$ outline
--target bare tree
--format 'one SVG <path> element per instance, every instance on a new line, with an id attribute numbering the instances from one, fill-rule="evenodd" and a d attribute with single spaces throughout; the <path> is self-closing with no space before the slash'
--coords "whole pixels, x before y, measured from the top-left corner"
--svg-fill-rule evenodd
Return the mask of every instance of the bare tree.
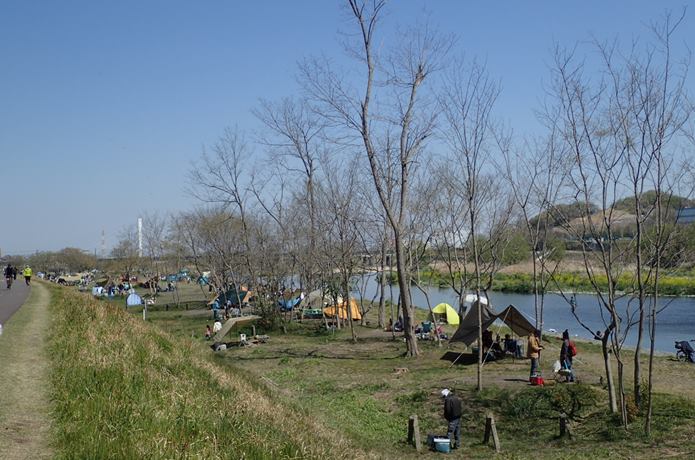
<path id="1" fill-rule="evenodd" d="M 269 147 L 277 160 L 288 172 L 299 175 L 303 184 L 303 200 L 306 204 L 306 214 L 309 220 L 308 231 L 308 248 L 302 251 L 300 260 L 302 268 L 300 276 L 310 289 L 315 288 L 316 266 L 317 216 L 318 212 L 316 200 L 315 185 L 319 162 L 318 158 L 323 147 L 323 136 L 324 122 L 316 115 L 306 100 L 295 100 L 286 98 L 277 103 L 261 100 L 260 107 L 253 112 L 269 131 L 260 135 L 261 143 Z M 297 228 L 306 228 L 303 223 Z"/>
<path id="2" fill-rule="evenodd" d="M 499 143 L 504 156 L 504 166 L 500 168 L 504 171 L 516 205 L 521 213 L 522 224 L 532 251 L 532 277 L 536 328 L 542 331 L 545 294 L 552 275 L 558 269 L 559 261 L 551 252 L 555 249 L 549 246 L 550 218 L 552 205 L 556 202 L 563 183 L 566 167 L 563 163 L 564 153 L 558 140 L 556 131 L 551 131 L 548 139 L 535 145 L 526 145 L 522 150 L 512 154 L 508 139 L 502 138 Z"/>
<path id="3" fill-rule="evenodd" d="M 321 113 L 327 122 L 345 127 L 352 136 L 357 135 L 364 149 L 376 191 L 392 231 L 399 281 L 399 286 L 408 356 L 419 355 L 413 322 L 414 313 L 411 305 L 406 263 L 407 251 L 404 245 L 404 228 L 409 207 L 410 180 L 425 142 L 433 132 L 435 112 L 422 93 L 424 83 L 440 68 L 451 41 L 441 38 L 428 27 L 408 30 L 400 37 L 399 46 L 382 60 L 375 52 L 375 35 L 386 1 L 348 0 L 348 9 L 357 27 L 358 44 L 349 51 L 363 64 L 364 78 L 361 97 L 351 89 L 347 81 L 331 69 L 330 65 L 316 60 L 305 62 L 301 69 L 301 84 L 321 108 Z M 390 137 L 394 133 L 393 149 L 398 160 L 396 200 L 389 200 L 384 181 L 385 166 L 380 156 L 378 139 Z M 383 75 L 383 81 L 377 82 L 378 77 Z"/>
<path id="4" fill-rule="evenodd" d="M 248 274 L 253 280 L 257 277 L 258 269 L 253 262 L 249 217 L 250 179 L 252 175 L 249 158 L 253 155 L 244 137 L 238 129 L 227 128 L 218 141 L 213 145 L 211 154 L 203 151 L 199 162 L 192 169 L 189 174 L 190 190 L 196 198 L 205 203 L 210 203 L 222 206 L 226 209 L 231 208 L 238 217 L 241 226 L 240 237 L 244 244 L 244 250 L 242 254 Z"/>
<path id="5" fill-rule="evenodd" d="M 477 299 L 481 299 L 482 287 L 480 251 L 477 235 L 481 221 L 480 211 L 483 204 L 480 180 L 491 153 L 492 128 L 491 117 L 493 107 L 499 93 L 499 84 L 489 77 L 484 67 L 474 63 L 469 67 L 464 67 L 463 61 L 454 66 L 445 83 L 442 94 L 439 99 L 442 113 L 446 121 L 442 135 L 450 151 L 452 167 L 456 169 L 456 174 L 460 179 L 460 187 L 456 187 L 465 197 L 469 233 L 471 244 L 471 258 L 474 270 L 473 288 Z M 479 346 L 478 357 L 477 390 L 482 390 L 483 347 Z M 479 333 L 477 342 L 482 345 L 482 312 L 479 307 L 478 312 Z"/>

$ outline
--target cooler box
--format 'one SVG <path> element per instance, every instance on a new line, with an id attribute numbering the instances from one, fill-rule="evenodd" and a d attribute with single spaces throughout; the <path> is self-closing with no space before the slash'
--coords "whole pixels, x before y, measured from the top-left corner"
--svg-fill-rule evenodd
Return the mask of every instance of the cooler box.
<path id="1" fill-rule="evenodd" d="M 544 385 L 544 381 L 543 377 L 539 376 L 533 376 L 535 377 L 531 377 L 530 380 L 531 385 L 542 386 Z"/>
<path id="2" fill-rule="evenodd" d="M 439 452 L 448 453 L 450 452 L 450 440 L 448 437 L 444 438 L 440 437 L 435 437 L 433 441 L 435 450 Z"/>

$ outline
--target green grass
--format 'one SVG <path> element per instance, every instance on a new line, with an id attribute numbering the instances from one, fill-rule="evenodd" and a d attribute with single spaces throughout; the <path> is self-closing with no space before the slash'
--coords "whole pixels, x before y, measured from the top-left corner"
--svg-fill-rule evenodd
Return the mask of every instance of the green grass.
<path id="1" fill-rule="evenodd" d="M 265 387 L 228 368 L 220 368 L 211 362 L 209 350 L 186 338 L 176 338 L 108 303 L 95 300 L 71 290 L 54 287 L 52 311 L 54 322 L 49 339 L 52 365 L 51 378 L 56 458 L 269 458 L 351 458 L 363 455 L 346 442 L 343 436 L 280 404 Z"/>
<path id="2" fill-rule="evenodd" d="M 493 279 L 492 290 L 499 292 L 526 293 L 533 293 L 533 278 L 531 273 L 496 273 Z M 680 273 L 676 275 L 661 275 L 659 289 L 660 294 L 677 296 L 690 295 L 695 295 L 695 275 L 684 273 Z M 559 286 L 562 290 L 580 292 L 592 292 L 594 288 L 588 277 L 584 273 L 563 272 L 554 275 L 554 280 L 549 283 L 548 290 L 554 290 Z M 447 276 L 435 270 L 428 269 L 421 271 L 420 276 L 423 281 L 428 284 L 443 287 L 447 287 L 450 281 Z M 633 285 L 634 277 L 627 272 L 617 280 L 617 290 L 625 292 L 629 292 L 634 289 Z M 600 289 L 606 290 L 608 285 L 607 277 L 597 274 L 595 278 Z M 397 283 L 397 275 L 393 275 L 390 279 L 391 284 Z M 457 277 L 463 276 L 459 273 Z M 469 280 L 469 285 L 473 282 Z"/>
<path id="3" fill-rule="evenodd" d="M 272 339 L 266 344 L 216 355 L 216 362 L 221 366 L 254 375 L 267 382 L 284 404 L 341 433 L 379 458 L 415 458 L 415 450 L 405 442 L 406 425 L 409 415 L 418 415 L 423 439 L 428 433 L 441 434 L 446 432 L 439 390 L 445 386 L 454 388 L 464 401 L 462 428 L 464 448 L 461 452 L 464 458 L 650 458 L 669 455 L 687 457 L 691 451 L 689 441 L 695 432 L 690 423 L 695 416 L 695 405 L 692 400 L 675 395 L 655 394 L 655 412 L 652 437 L 648 439 L 643 436 L 643 416 L 639 413 L 627 431 L 620 427 L 618 420 L 606 411 L 606 391 L 591 379 L 582 384 L 535 387 L 513 380 L 527 375 L 529 364 L 525 361 L 495 363 L 486 366 L 485 389 L 482 393 L 475 392 L 475 366 L 453 366 L 439 359 L 445 351 L 431 342 L 420 342 L 422 356 L 416 359 L 402 357 L 405 347 L 401 339 L 394 342 L 388 336 L 372 337 L 373 329 L 358 327 L 359 344 L 351 344 L 347 329 L 332 335 L 322 332 L 318 323 L 294 324 L 289 334 L 269 330 Z M 203 330 L 206 319 L 180 315 L 176 320 L 163 315 L 152 320 L 169 331 L 190 336 L 191 331 Z M 495 415 L 503 450 L 499 456 L 482 443 L 485 415 L 489 412 Z M 557 439 L 559 428 L 558 417 L 562 411 L 570 416 L 575 439 Z M 601 351 L 595 344 L 582 343 L 580 353 L 583 358 Z M 396 374 L 394 368 L 409 368 L 407 373 Z M 556 350 L 552 339 L 546 346 Z M 423 456 L 434 456 L 438 454 L 426 452 Z M 680 371 L 691 371 L 679 365 Z"/>

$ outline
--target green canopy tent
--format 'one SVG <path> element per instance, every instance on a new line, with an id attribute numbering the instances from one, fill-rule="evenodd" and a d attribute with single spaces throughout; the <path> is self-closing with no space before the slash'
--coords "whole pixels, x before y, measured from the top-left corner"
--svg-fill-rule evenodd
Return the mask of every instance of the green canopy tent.
<path id="1" fill-rule="evenodd" d="M 432 309 L 433 320 L 438 320 L 442 319 L 446 321 L 449 325 L 459 325 L 460 321 L 460 318 L 456 310 L 450 305 L 446 303 L 440 303 Z"/>

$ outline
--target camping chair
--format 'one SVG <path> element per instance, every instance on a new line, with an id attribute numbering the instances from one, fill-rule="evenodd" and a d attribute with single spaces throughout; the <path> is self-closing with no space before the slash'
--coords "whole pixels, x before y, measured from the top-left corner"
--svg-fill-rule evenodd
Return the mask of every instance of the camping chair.
<path id="1" fill-rule="evenodd" d="M 433 330 L 433 323 L 429 321 L 424 321 L 421 323 L 421 327 L 420 334 L 422 339 L 432 339 L 431 334 Z"/>

